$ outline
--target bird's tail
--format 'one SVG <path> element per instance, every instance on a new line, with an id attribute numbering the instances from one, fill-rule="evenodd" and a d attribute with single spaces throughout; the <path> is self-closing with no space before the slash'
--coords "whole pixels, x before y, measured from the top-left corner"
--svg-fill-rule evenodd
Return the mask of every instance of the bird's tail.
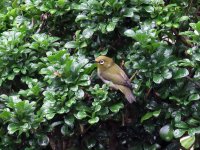
<path id="1" fill-rule="evenodd" d="M 131 90 L 129 90 L 131 89 L 125 86 L 119 85 L 117 85 L 119 90 L 124 94 L 126 98 L 129 102 L 130 103 L 132 103 L 133 101 L 137 101 L 136 100 Z"/>

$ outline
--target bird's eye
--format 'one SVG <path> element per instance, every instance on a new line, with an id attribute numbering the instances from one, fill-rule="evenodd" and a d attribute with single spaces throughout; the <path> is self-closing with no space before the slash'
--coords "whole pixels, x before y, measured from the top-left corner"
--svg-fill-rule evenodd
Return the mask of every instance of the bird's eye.
<path id="1" fill-rule="evenodd" d="M 104 60 L 100 60 L 99 63 L 100 64 L 104 64 Z"/>

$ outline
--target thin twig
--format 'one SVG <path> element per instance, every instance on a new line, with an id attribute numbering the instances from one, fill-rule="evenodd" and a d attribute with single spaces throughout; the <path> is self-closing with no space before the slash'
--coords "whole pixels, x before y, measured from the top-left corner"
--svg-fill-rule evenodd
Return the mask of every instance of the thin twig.
<path id="1" fill-rule="evenodd" d="M 187 13 L 188 12 L 189 12 L 192 6 L 193 2 L 193 0 L 191 0 L 189 5 Z"/>
<path id="2" fill-rule="evenodd" d="M 122 126 L 125 126 L 125 116 L 123 112 L 122 115 Z"/>
<path id="3" fill-rule="evenodd" d="M 192 80 L 193 79 L 188 76 L 185 77 L 193 83 L 200 88 L 200 84 Z"/>
<path id="4" fill-rule="evenodd" d="M 173 32 L 177 38 L 178 39 L 186 46 L 191 48 L 192 46 L 193 48 L 193 44 L 191 43 L 189 43 L 191 42 L 184 37 L 185 36 L 180 35 L 176 29 L 172 29 Z"/>
<path id="5" fill-rule="evenodd" d="M 146 93 L 145 99 L 147 99 L 152 89 L 152 87 L 147 91 L 147 95 Z"/>
<path id="6" fill-rule="evenodd" d="M 136 71 L 131 77 L 129 80 L 132 81 L 134 78 L 138 73 L 138 71 Z"/>

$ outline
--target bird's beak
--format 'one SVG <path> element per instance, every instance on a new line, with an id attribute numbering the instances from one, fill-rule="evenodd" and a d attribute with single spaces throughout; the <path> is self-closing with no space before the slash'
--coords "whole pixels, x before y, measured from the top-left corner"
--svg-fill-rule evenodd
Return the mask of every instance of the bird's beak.
<path id="1" fill-rule="evenodd" d="M 95 60 L 91 60 L 90 63 L 97 63 L 97 61 Z"/>
<path id="2" fill-rule="evenodd" d="M 98 63 L 98 61 L 97 60 L 93 60 L 93 63 Z"/>

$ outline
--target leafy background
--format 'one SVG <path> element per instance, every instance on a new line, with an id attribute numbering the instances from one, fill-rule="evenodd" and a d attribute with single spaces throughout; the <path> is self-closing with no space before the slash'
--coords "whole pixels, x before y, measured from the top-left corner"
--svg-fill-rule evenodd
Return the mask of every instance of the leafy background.
<path id="1" fill-rule="evenodd" d="M 200 97 L 199 93 L 200 89 L 200 43 L 200 1 L 194 0 L 76 0 L 0 0 L 0 117 L 0 149 L 23 149 L 27 150 L 38 149 L 51 149 L 55 150 L 76 149 L 114 150 L 118 149 L 143 150 L 167 149 L 174 150 L 181 148 L 190 149 L 191 147 L 199 149 L 200 119 Z M 128 104 L 121 93 L 110 89 L 99 80 L 96 73 L 96 65 L 90 62 L 98 55 L 107 55 L 113 58 L 129 75 L 134 77 L 132 81 L 137 102 L 132 105 Z"/>

